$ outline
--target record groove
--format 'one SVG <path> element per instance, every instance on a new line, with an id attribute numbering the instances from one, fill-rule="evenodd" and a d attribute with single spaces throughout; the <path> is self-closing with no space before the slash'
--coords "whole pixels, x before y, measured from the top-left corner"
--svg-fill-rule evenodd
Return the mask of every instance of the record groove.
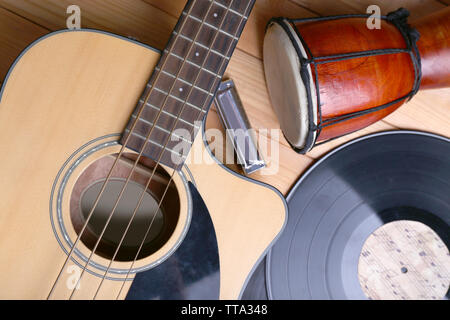
<path id="1" fill-rule="evenodd" d="M 243 297 L 249 299 L 261 299 L 265 297 L 273 299 L 366 299 L 358 278 L 358 261 L 365 241 L 374 231 L 388 222 L 406 220 L 422 222 L 435 231 L 449 249 L 450 199 L 450 140 L 433 134 L 411 131 L 393 131 L 373 134 L 350 142 L 331 152 L 311 167 L 296 184 L 288 196 L 289 217 L 285 230 L 266 258 L 258 268 L 248 285 Z"/>

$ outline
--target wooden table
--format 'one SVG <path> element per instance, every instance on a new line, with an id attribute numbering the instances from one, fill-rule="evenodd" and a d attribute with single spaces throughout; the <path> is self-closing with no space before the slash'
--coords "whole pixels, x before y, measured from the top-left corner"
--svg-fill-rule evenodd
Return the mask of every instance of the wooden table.
<path id="1" fill-rule="evenodd" d="M 185 4 L 186 0 L 0 0 L 0 82 L 5 76 L 10 66 L 22 50 L 34 40 L 50 32 L 66 28 L 66 8 L 73 4 L 80 6 L 82 15 L 82 27 L 100 29 L 132 38 L 159 49 L 163 48 Z M 450 4 L 450 0 L 393 0 L 389 1 L 369 0 L 257 0 L 256 4 L 237 49 L 226 72 L 226 76 L 233 79 L 237 85 L 242 101 L 254 128 L 280 128 L 271 106 L 265 84 L 262 61 L 262 44 L 266 22 L 273 16 L 283 16 L 295 18 L 347 13 L 363 13 L 370 4 L 379 4 L 383 14 L 403 6 L 410 10 L 412 19 L 437 11 Z M 450 137 L 450 88 L 421 92 L 410 102 L 383 120 L 361 131 L 316 148 L 306 155 L 297 155 L 282 137 L 280 147 L 279 172 L 275 175 L 264 175 L 256 173 L 251 177 L 275 186 L 282 192 L 286 194 L 302 173 L 317 159 L 338 145 L 362 135 L 379 131 L 399 129 L 412 129 L 428 131 Z M 208 126 L 220 127 L 216 113 L 213 109 L 208 118 Z"/>

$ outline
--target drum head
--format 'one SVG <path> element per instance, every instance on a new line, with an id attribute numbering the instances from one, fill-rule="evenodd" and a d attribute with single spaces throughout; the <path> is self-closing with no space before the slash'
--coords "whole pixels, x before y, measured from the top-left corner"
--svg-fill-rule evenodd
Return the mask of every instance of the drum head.
<path id="1" fill-rule="evenodd" d="M 448 259 L 450 212 L 450 140 L 436 135 L 410 131 L 396 131 L 375 134 L 355 140 L 335 150 L 314 165 L 297 183 L 288 196 L 289 216 L 286 228 L 280 238 L 267 256 L 265 268 L 255 274 L 260 279 L 252 279 L 249 283 L 257 284 L 247 289 L 247 298 L 261 289 L 261 274 L 265 275 L 267 295 L 272 299 L 366 299 L 358 277 L 358 263 L 365 242 L 376 229 L 392 221 L 409 220 L 421 222 L 433 230 L 447 247 Z M 443 275 L 442 286 L 448 286 L 448 275 Z"/>
<path id="2" fill-rule="evenodd" d="M 306 145 L 309 134 L 314 135 L 312 139 L 314 142 L 316 133 L 309 131 L 309 118 L 310 120 L 307 91 L 311 92 L 313 107 L 312 105 L 314 123 L 317 124 L 317 104 L 316 91 L 313 82 L 307 87 L 303 82 L 300 72 L 300 59 L 298 54 L 291 39 L 294 41 L 300 50 L 303 58 L 307 58 L 306 52 L 299 38 L 290 24 L 286 22 L 285 26 L 289 31 L 289 35 L 280 24 L 274 22 L 268 26 L 264 41 L 264 66 L 267 85 L 272 105 L 279 120 L 281 128 L 286 138 L 291 145 L 299 149 L 303 149 Z M 309 65 L 308 68 L 309 78 L 312 79 L 311 68 Z"/>

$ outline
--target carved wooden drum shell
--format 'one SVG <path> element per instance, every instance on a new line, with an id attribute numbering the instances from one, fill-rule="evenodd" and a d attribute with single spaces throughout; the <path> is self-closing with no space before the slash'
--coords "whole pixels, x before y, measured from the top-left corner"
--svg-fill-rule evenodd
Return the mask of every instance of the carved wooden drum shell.
<path id="1" fill-rule="evenodd" d="M 383 118 L 403 104 L 411 95 L 420 80 L 417 56 L 410 49 L 404 35 L 394 24 L 385 20 L 381 20 L 381 29 L 369 29 L 366 24 L 367 18 L 361 17 L 346 17 L 342 18 L 302 20 L 274 19 L 268 25 L 264 45 L 264 61 L 267 84 L 273 107 L 278 117 L 285 136 L 292 146 L 301 153 L 309 151 L 317 142 L 329 140 L 361 129 Z M 360 53 L 370 53 L 361 57 Z"/>

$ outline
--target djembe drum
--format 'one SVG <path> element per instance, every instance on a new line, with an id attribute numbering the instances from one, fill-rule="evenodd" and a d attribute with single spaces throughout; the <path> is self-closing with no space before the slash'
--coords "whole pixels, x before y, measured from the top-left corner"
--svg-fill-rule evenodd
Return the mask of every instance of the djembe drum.
<path id="1" fill-rule="evenodd" d="M 420 89 L 445 87 L 450 85 L 450 7 L 418 21 L 412 27 L 407 24 L 408 11 L 402 8 L 381 18 L 381 29 L 369 29 L 366 23 L 370 15 L 349 15 L 291 20 L 283 18 L 272 19 L 268 25 L 264 42 L 264 60 L 266 79 L 271 100 L 285 136 L 294 149 L 300 153 L 306 153 L 317 145 L 363 128 L 385 117 L 411 98 Z"/>

